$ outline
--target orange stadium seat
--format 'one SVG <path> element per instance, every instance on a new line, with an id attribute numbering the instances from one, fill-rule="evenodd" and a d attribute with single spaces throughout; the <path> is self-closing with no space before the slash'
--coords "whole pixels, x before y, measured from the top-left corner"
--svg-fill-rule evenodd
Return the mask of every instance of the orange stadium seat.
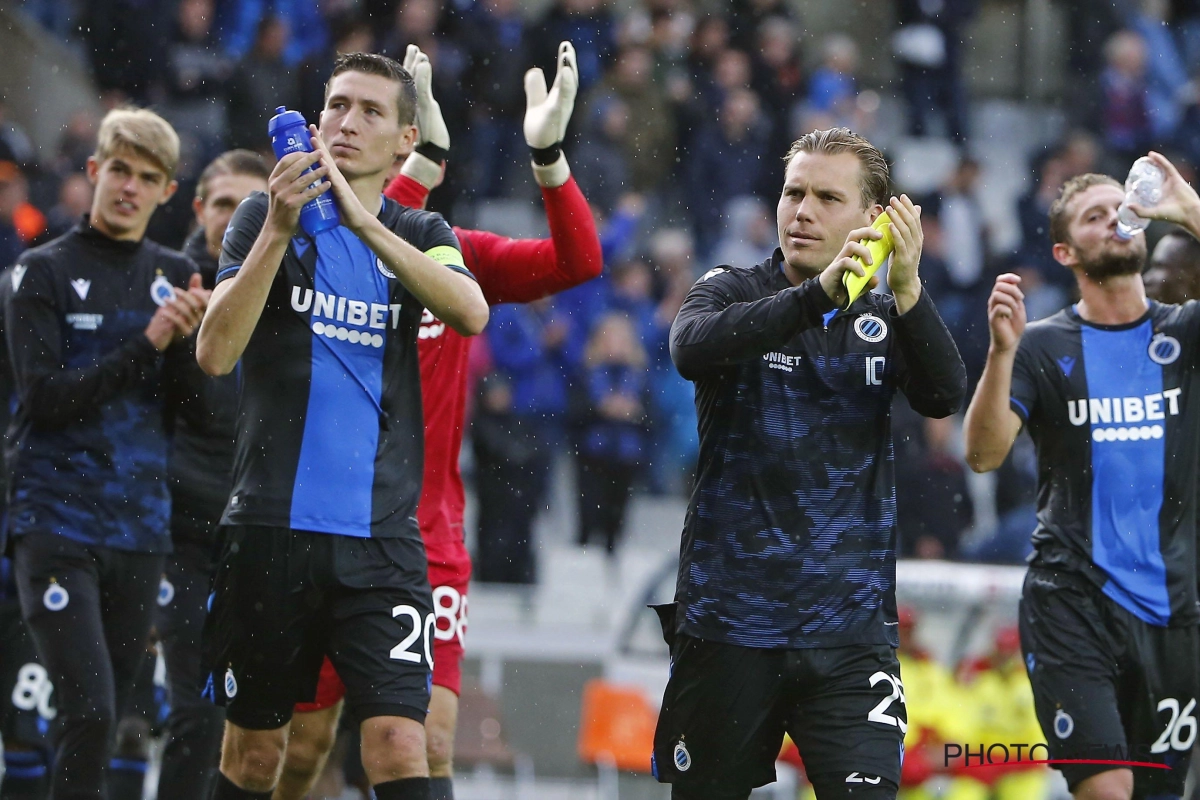
<path id="1" fill-rule="evenodd" d="M 584 686 L 578 752 L 582 762 L 593 764 L 608 762 L 623 770 L 642 773 L 651 772 L 651 757 L 657 713 L 641 688 L 611 684 L 601 679 L 593 679 Z"/>

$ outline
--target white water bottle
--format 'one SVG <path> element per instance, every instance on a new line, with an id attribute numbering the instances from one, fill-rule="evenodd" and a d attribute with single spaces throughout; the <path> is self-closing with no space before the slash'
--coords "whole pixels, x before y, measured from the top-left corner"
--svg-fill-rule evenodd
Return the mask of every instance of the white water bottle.
<path id="1" fill-rule="evenodd" d="M 1117 234 L 1120 239 L 1129 240 L 1137 233 L 1143 231 L 1148 227 L 1150 220 L 1140 217 L 1129 208 L 1132 203 L 1146 208 L 1153 207 L 1161 201 L 1165 175 L 1162 169 L 1147 157 L 1141 157 L 1133 164 L 1125 183 L 1126 196 L 1118 210 Z"/>

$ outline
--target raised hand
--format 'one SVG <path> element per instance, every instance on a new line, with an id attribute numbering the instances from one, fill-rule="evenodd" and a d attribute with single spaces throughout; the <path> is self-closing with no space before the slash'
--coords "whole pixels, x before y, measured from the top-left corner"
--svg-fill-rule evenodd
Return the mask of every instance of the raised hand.
<path id="1" fill-rule="evenodd" d="M 432 67 L 427 55 L 421 51 L 417 45 L 411 44 L 407 46 L 403 67 L 413 75 L 417 92 L 417 106 L 418 146 L 430 144 L 447 152 L 450 147 L 450 136 L 439 103 L 434 99 L 432 91 Z"/>
<path id="2" fill-rule="evenodd" d="M 547 90 L 544 74 L 540 68 L 533 68 L 526 72 L 524 82 L 527 104 L 523 125 L 524 134 L 528 145 L 535 149 L 544 149 L 559 143 L 564 139 L 573 109 L 578 89 L 578 71 L 574 48 L 568 40 L 559 45 L 556 76 L 553 85 Z"/>
<path id="3" fill-rule="evenodd" d="M 1023 293 L 1019 287 L 1021 277 L 1012 273 L 1005 273 L 997 277 L 993 290 L 988 300 L 987 310 L 992 350 L 999 352 L 1008 352 L 1015 349 L 1024 331 L 1027 319 Z"/>

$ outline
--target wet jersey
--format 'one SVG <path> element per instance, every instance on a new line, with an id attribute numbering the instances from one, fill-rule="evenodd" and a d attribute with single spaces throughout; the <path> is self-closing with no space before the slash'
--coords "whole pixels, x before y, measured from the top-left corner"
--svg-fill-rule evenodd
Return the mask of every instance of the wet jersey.
<path id="1" fill-rule="evenodd" d="M 52 532 L 86 544 L 154 554 L 170 550 L 167 472 L 168 435 L 165 412 L 192 349 L 180 341 L 161 354 L 143 334 L 153 315 L 180 288 L 185 288 L 196 267 L 184 255 L 145 239 L 135 242 L 112 240 L 84 222 L 60 238 L 24 253 L 8 274 L 5 329 L 18 400 L 9 433 L 7 463 L 10 473 L 9 533 L 16 537 L 31 532 Z"/>
<path id="2" fill-rule="evenodd" d="M 261 316 L 240 361 L 242 383 L 232 492 L 222 521 L 228 524 L 263 525 L 350 536 L 418 537 L 416 514 L 423 467 L 423 434 L 417 340 L 423 306 L 363 242 L 342 225 L 313 237 L 299 234 L 290 241 Z M 438 214 L 405 208 L 386 198 L 378 217 L 393 233 L 447 266 L 468 275 L 453 231 Z M 239 206 L 224 237 L 217 284 L 236 275 L 264 225 L 269 201 L 264 193 L 254 193 Z"/>
<path id="3" fill-rule="evenodd" d="M 1156 625 L 1191 625 L 1197 623 L 1196 498 L 1200 404 L 1197 364 L 1200 339 L 1200 304 L 1166 305 L 1151 301 L 1145 316 L 1128 325 L 1104 326 L 1087 323 L 1072 307 L 1027 327 L 1014 362 L 1010 404 L 1032 436 L 1038 455 L 1038 524 L 1033 536 L 1036 562 L 1077 571 L 1095 582 L 1107 596 L 1145 622 Z"/>
<path id="4" fill-rule="evenodd" d="M 679 632 L 699 638 L 758 648 L 836 647 L 853 644 L 897 644 L 895 586 L 896 514 L 890 411 L 894 393 L 901 389 L 919 414 L 941 417 L 957 411 L 965 393 L 965 371 L 956 347 L 926 292 L 905 315 L 897 315 L 892 297 L 867 293 L 844 312 L 831 315 L 833 304 L 815 279 L 793 287 L 781 269 L 782 253 L 778 252 L 755 268 L 713 268 L 692 288 L 671 330 L 671 353 L 680 374 L 695 382 L 700 440 L 698 472 L 683 531 L 676 599 Z"/>

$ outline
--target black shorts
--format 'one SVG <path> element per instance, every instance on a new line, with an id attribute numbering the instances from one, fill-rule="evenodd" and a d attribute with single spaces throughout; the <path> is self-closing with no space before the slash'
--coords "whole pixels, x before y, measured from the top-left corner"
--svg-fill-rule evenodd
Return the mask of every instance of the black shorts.
<path id="1" fill-rule="evenodd" d="M 226 708 L 227 718 L 242 728 L 261 730 L 280 728 L 290 720 L 295 703 L 313 701 L 323 656 L 328 655 L 346 686 L 347 707 L 360 720 L 378 716 L 401 716 L 424 722 L 431 692 L 433 609 L 423 544 L 420 539 L 363 538 L 257 526 L 229 526 L 224 529 L 224 549 L 215 576 L 211 609 L 205 624 L 203 647 L 211 697 Z"/>
<path id="2" fill-rule="evenodd" d="M 671 672 L 655 733 L 653 763 L 656 779 L 702 794 L 734 794 L 775 781 L 775 767 L 786 731 L 798 747 L 808 775 L 850 783 L 899 784 L 907 717 L 898 659 L 889 644 L 788 650 L 750 648 L 697 639 L 679 634 L 671 641 Z M 665 619 L 664 630 L 674 630 L 673 620 Z M 673 606 L 667 606 L 666 617 L 673 616 Z"/>
<path id="3" fill-rule="evenodd" d="M 51 728 L 57 713 L 54 701 L 53 684 L 45 668 L 40 662 L 32 639 L 23 620 L 18 599 L 15 595 L 0 601 L 0 739 L 12 750 L 16 745 L 52 752 Z"/>
<path id="4" fill-rule="evenodd" d="M 1135 794 L 1182 794 L 1197 730 L 1197 699 L 1200 695 L 1200 637 L 1195 626 L 1159 627 L 1142 621 L 1102 593 L 1092 582 L 1074 573 L 1034 567 L 1026 575 L 1020 607 L 1020 637 L 1034 693 L 1036 711 L 1053 759 L 1111 760 L 1162 763 L 1172 769 L 1134 768 Z M 1084 779 L 1121 766 L 1103 764 L 1058 765 L 1072 790 Z"/>

